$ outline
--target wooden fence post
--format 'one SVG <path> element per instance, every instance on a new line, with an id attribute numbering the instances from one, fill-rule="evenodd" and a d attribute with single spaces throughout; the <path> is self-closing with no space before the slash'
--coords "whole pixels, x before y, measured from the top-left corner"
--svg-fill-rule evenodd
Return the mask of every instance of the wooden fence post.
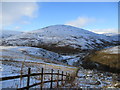
<path id="1" fill-rule="evenodd" d="M 59 87 L 59 71 L 58 69 L 57 81 L 57 87 Z"/>
<path id="2" fill-rule="evenodd" d="M 52 83 L 53 85 L 53 69 L 51 69 L 51 83 L 50 87 L 52 90 L 53 86 Z"/>
<path id="3" fill-rule="evenodd" d="M 28 68 L 28 72 L 27 83 L 27 90 L 29 90 L 30 78 L 31 68 Z"/>
<path id="4" fill-rule="evenodd" d="M 42 90 L 43 82 L 43 67 L 41 70 L 41 90 Z"/>
<path id="5" fill-rule="evenodd" d="M 63 70 L 62 72 L 62 86 L 63 84 Z"/>
<path id="6" fill-rule="evenodd" d="M 69 82 L 70 80 L 70 74 L 68 74 L 69 76 L 68 77 Z"/>
<path id="7" fill-rule="evenodd" d="M 67 75 L 67 71 L 66 74 L 66 78 L 65 82 L 66 84 L 68 79 Z"/>

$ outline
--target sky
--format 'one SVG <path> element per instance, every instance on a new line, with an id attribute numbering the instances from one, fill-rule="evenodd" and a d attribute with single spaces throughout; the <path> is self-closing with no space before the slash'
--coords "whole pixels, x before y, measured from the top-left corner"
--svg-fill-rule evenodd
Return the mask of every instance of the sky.
<path id="1" fill-rule="evenodd" d="M 0 15 L 0 20 L 2 20 L 2 30 L 7 30 L 26 31 L 30 31 L 42 28 L 47 26 L 54 25 L 62 24 L 69 25 L 81 28 L 98 33 L 117 33 L 118 31 L 118 3 L 116 2 L 3 2 L 5 3 L 0 3 L 0 4 L 2 7 L 2 12 Z"/>

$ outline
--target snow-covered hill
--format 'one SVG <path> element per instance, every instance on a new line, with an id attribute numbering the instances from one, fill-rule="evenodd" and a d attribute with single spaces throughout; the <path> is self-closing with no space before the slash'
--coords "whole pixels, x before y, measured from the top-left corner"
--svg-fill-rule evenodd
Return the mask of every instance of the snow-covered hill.
<path id="1" fill-rule="evenodd" d="M 77 69 L 76 67 L 68 66 L 67 65 L 60 62 L 62 60 L 63 60 L 62 56 L 56 53 L 52 52 L 39 48 L 32 47 L 20 46 L 0 46 L 0 63 L 3 65 L 0 65 L 0 71 L 1 73 L 0 78 L 2 77 L 6 77 L 20 75 L 29 73 L 28 72 L 28 68 L 31 68 L 31 73 L 36 73 L 41 72 L 41 68 L 44 68 L 44 72 L 49 73 L 51 72 L 51 69 L 54 69 L 54 73 L 57 73 L 58 69 L 61 73 L 63 70 L 65 74 L 66 72 L 70 74 L 74 73 L 78 70 Z M 25 87 L 26 85 L 26 78 L 21 78 L 23 79 L 15 79 L 3 81 L 1 82 L 2 86 L 2 88 L 16 88 Z M 37 82 L 40 82 L 40 77 L 36 77 L 38 76 L 34 77 L 31 77 L 30 80 L 30 84 L 33 84 Z M 50 75 L 44 75 L 44 81 L 50 80 L 51 79 Z M 43 84 L 44 89 L 49 87 L 49 83 L 45 83 L 47 84 Z M 57 79 L 57 77 L 58 76 L 54 75 L 53 79 Z M 38 84 L 37 88 L 40 88 Z M 56 86 L 56 84 L 53 85 Z"/>
<path id="2" fill-rule="evenodd" d="M 118 44 L 120 44 L 119 38 L 120 40 L 120 34 L 117 34 L 109 37 L 114 41 L 118 41 Z"/>
<path id="3" fill-rule="evenodd" d="M 111 36 L 118 35 L 117 33 L 102 33 L 107 36 Z"/>
<path id="4" fill-rule="evenodd" d="M 62 56 L 59 55 L 59 54 L 52 52 L 39 48 L 32 47 L 20 46 L 0 46 L 0 53 L 2 53 L 0 56 L 0 60 L 9 60 L 20 61 L 24 61 L 37 62 L 41 62 L 39 63 L 43 62 L 47 62 L 54 61 L 58 62 L 56 61 L 60 61 L 62 60 Z"/>
<path id="5" fill-rule="evenodd" d="M 0 33 L 0 38 L 4 39 L 5 38 L 6 38 L 17 35 L 24 33 L 19 31 L 6 30 L 1 30 Z"/>
<path id="6" fill-rule="evenodd" d="M 58 51 L 64 51 L 68 52 L 72 51 L 72 52 L 81 50 L 82 49 L 98 49 L 108 45 L 111 45 L 115 40 L 113 41 L 110 37 L 103 35 L 94 33 L 83 29 L 70 26 L 66 25 L 52 25 L 54 26 L 49 26 L 41 29 L 32 31 L 30 32 L 24 33 L 20 35 L 13 36 L 6 39 L 2 42 L 2 45 L 13 45 L 30 46 L 34 46 L 44 48 L 49 50 Z"/>
<path id="7" fill-rule="evenodd" d="M 120 38 L 120 34 L 118 33 L 104 33 L 104 35 L 105 35 L 110 38 L 111 38 L 112 41 L 118 41 L 120 45 L 119 38 Z"/>

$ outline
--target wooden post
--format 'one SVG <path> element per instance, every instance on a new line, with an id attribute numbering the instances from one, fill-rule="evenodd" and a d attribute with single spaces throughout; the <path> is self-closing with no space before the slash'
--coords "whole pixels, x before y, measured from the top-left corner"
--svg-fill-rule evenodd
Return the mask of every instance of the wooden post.
<path id="1" fill-rule="evenodd" d="M 68 78 L 70 82 L 70 73 L 69 75 L 69 78 Z"/>
<path id="2" fill-rule="evenodd" d="M 52 90 L 53 86 L 53 69 L 51 69 L 51 83 L 50 87 Z"/>
<path id="3" fill-rule="evenodd" d="M 43 82 L 43 67 L 41 70 L 41 90 L 42 90 Z"/>
<path id="4" fill-rule="evenodd" d="M 28 68 L 28 72 L 27 83 L 27 90 L 29 90 L 30 78 L 31 68 Z"/>
<path id="5" fill-rule="evenodd" d="M 62 72 L 62 86 L 63 84 L 63 70 Z"/>
<path id="6" fill-rule="evenodd" d="M 59 78 L 59 71 L 58 69 L 57 81 L 57 87 L 59 87 L 59 80 L 58 82 Z"/>
<path id="7" fill-rule="evenodd" d="M 67 75 L 67 71 L 66 74 L 66 78 L 65 82 L 66 84 L 68 79 Z"/>

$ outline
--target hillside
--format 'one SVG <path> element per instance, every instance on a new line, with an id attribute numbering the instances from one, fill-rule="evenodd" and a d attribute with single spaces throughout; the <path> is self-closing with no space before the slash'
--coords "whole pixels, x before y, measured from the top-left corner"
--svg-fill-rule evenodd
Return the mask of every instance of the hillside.
<path id="1" fill-rule="evenodd" d="M 114 36 L 119 34 L 116 33 L 103 33 L 104 35 L 109 36 Z"/>
<path id="2" fill-rule="evenodd" d="M 2 39 L 6 38 L 17 35 L 24 33 L 19 31 L 6 30 L 1 30 L 0 33 L 0 40 L 2 37 Z"/>
<path id="3" fill-rule="evenodd" d="M 2 67 L 0 67 L 0 71 L 2 72 L 0 77 L 5 77 L 18 75 L 27 74 L 29 66 L 31 68 L 31 72 L 34 73 L 36 73 L 41 72 L 41 68 L 44 68 L 44 71 L 50 73 L 52 68 L 53 70 L 54 68 L 54 72 L 60 71 L 60 74 L 63 70 L 66 73 L 74 74 L 77 70 L 77 68 L 72 66 L 69 66 L 63 63 L 62 62 L 62 56 L 61 56 L 56 53 L 51 52 L 40 48 L 28 47 L 24 46 L 0 46 L 0 62 L 2 62 Z M 23 86 L 25 86 L 26 85 L 22 82 L 26 82 L 26 78 L 22 78 L 21 80 L 17 79 L 9 80 L 1 82 L 2 84 L 2 88 L 15 88 Z M 31 83 L 40 82 L 40 76 L 38 77 L 32 77 L 31 79 Z M 46 76 L 44 76 L 44 80 L 50 80 L 50 76 L 48 75 Z M 45 87 L 48 88 L 49 84 L 50 83 L 48 83 L 43 86 L 45 89 Z M 56 78 L 57 78 L 57 76 L 53 77 Z"/>
<path id="4" fill-rule="evenodd" d="M 54 61 L 54 63 L 57 62 L 55 63 L 60 62 L 58 63 L 62 62 L 63 58 L 62 56 L 56 53 L 45 50 L 41 48 L 28 47 L 24 46 L 0 46 L 0 51 L 2 54 L 1 53 L 0 58 L 3 62 L 4 60 L 23 61 L 38 62 L 40 63 L 45 62 L 50 62 Z"/>
<path id="5" fill-rule="evenodd" d="M 13 46 L 11 45 L 20 46 L 31 46 L 43 48 L 51 51 L 58 52 L 72 53 L 82 51 L 80 50 L 85 50 L 100 49 L 106 46 L 112 45 L 114 44 L 112 43 L 117 44 L 118 40 L 113 40 L 109 37 L 104 35 L 94 33 L 87 30 L 86 30 L 79 28 L 74 27 L 65 25 L 52 25 L 54 26 L 49 26 L 41 29 L 32 31 L 30 32 L 24 33 L 20 35 L 13 36 L 8 38 L 3 41 L 2 40 L 2 45 L 8 45 Z"/>
<path id="6" fill-rule="evenodd" d="M 91 54 L 87 57 L 86 58 L 84 62 L 83 63 L 83 67 L 88 68 L 96 68 L 102 70 L 108 71 L 115 72 L 119 73 L 120 71 L 120 65 L 119 58 L 120 54 L 119 50 L 120 46 L 115 46 L 117 47 L 113 47 L 105 49 L 104 50 L 98 51 L 93 54 Z"/>
<path id="7" fill-rule="evenodd" d="M 116 72 L 120 71 L 120 65 L 118 61 L 118 47 L 108 48 L 109 46 L 116 45 L 119 43 L 118 39 L 118 35 L 107 36 L 102 34 L 98 34 L 82 29 L 70 26 L 62 25 L 53 25 L 55 26 L 51 26 L 29 32 L 18 34 L 14 34 L 11 36 L 6 37 L 1 39 L 1 45 L 5 45 L 4 46 L 0 46 L 0 61 L 2 61 L 2 65 L 1 69 L 2 73 L 2 77 L 15 75 L 26 74 L 27 70 L 30 66 L 32 68 L 32 72 L 40 72 L 43 67 L 45 71 L 50 72 L 53 68 L 55 73 L 58 70 L 66 72 L 67 72 L 73 75 L 77 75 L 70 83 L 65 85 L 65 89 L 67 87 L 78 88 L 80 87 L 85 88 L 89 87 L 92 88 L 97 87 L 101 88 L 106 87 L 111 87 L 115 85 L 118 81 L 118 75 L 113 73 L 97 71 L 96 69 L 109 71 Z M 18 79 L 16 80 L 2 82 L 3 86 L 1 87 L 6 88 L 10 87 L 14 88 L 19 87 L 19 81 Z M 32 83 L 37 81 L 37 83 L 39 79 L 34 77 L 32 79 Z M 50 80 L 50 76 L 46 76 L 45 75 L 44 80 Z M 27 81 L 23 78 L 20 82 L 21 85 L 25 85 L 21 82 Z M 48 88 L 49 82 L 48 84 L 44 84 L 44 88 Z M 95 51 L 98 50 L 97 52 L 90 54 L 91 52 Z M 99 50 L 103 48 L 107 48 L 103 50 Z M 93 69 L 94 70 L 89 70 L 89 69 Z M 2 36 L 6 36 L 5 34 Z M 8 32 L 5 33 L 9 34 Z M 72 67 L 75 66 L 77 67 Z M 53 77 L 56 78 L 58 77 Z"/>

